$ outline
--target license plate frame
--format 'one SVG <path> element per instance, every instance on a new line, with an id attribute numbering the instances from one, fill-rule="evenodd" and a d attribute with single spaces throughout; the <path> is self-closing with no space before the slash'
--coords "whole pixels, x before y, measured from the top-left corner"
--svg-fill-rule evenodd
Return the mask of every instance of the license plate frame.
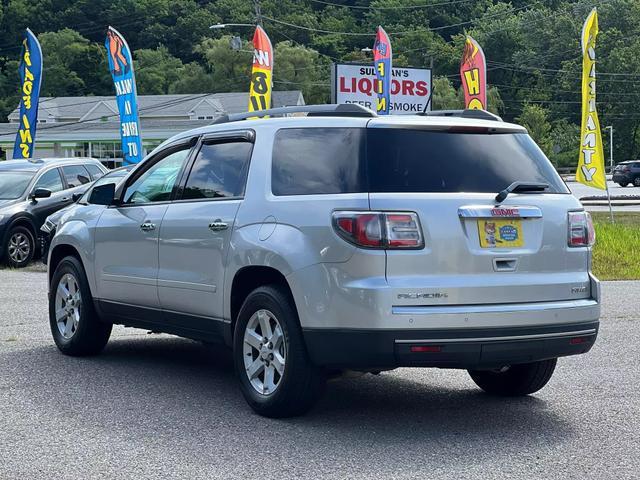
<path id="1" fill-rule="evenodd" d="M 480 247 L 485 249 L 498 248 L 522 248 L 524 245 L 523 224 L 521 218 L 502 218 L 500 219 L 492 218 L 477 219 L 477 224 Z"/>

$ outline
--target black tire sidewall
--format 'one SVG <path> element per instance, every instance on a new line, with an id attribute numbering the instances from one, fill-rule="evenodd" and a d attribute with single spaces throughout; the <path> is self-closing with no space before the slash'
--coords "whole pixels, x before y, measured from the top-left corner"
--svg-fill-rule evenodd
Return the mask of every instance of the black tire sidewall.
<path id="1" fill-rule="evenodd" d="M 77 258 L 70 256 L 64 258 L 57 266 L 52 278 L 49 299 L 49 320 L 51 332 L 55 343 L 59 350 L 68 355 L 88 355 L 95 354 L 103 348 L 110 334 L 112 325 L 100 323 L 93 304 L 93 300 L 84 268 Z M 58 328 L 55 313 L 55 298 L 58 285 L 63 276 L 69 272 L 76 278 L 82 299 L 80 310 L 80 318 L 77 329 L 73 336 L 68 339 L 61 334 Z"/>
<path id="2" fill-rule="evenodd" d="M 301 383 L 307 384 L 311 391 L 320 391 L 320 378 L 317 369 L 309 362 L 300 327 L 297 314 L 291 298 L 279 288 L 271 286 L 257 288 L 248 296 L 239 313 L 234 331 L 233 348 L 234 364 L 239 380 L 242 392 L 246 400 L 255 411 L 263 415 L 274 417 L 280 417 L 297 415 L 303 413 L 310 408 L 311 403 L 302 392 L 297 390 Z M 245 370 L 243 345 L 245 329 L 252 315 L 260 309 L 267 309 L 278 319 L 284 335 L 286 360 L 284 374 L 275 392 L 269 395 L 263 395 L 256 391 L 250 382 Z M 309 381 L 310 376 L 318 377 Z M 297 398 L 300 402 L 296 403 Z"/>
<path id="3" fill-rule="evenodd" d="M 29 228 L 22 226 L 15 226 L 10 229 L 6 237 L 4 248 L 5 261 L 10 267 L 17 268 L 22 268 L 28 265 L 35 255 L 36 242 L 33 234 Z M 18 232 L 26 234 L 30 244 L 30 252 L 26 260 L 23 262 L 18 263 L 12 260 L 9 255 L 9 245 L 12 237 Z"/>

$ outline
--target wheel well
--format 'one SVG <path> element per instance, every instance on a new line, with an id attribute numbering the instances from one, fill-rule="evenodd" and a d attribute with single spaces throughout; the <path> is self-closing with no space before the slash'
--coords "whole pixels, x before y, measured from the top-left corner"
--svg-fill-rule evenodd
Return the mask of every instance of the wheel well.
<path id="1" fill-rule="evenodd" d="M 237 316 L 244 301 L 251 292 L 260 286 L 277 284 L 284 288 L 293 301 L 293 296 L 287 280 L 282 273 L 272 267 L 258 266 L 250 266 L 242 269 L 237 272 L 233 280 L 231 291 L 231 314 L 232 326 L 236 322 Z"/>
<path id="2" fill-rule="evenodd" d="M 64 257 L 70 256 L 74 256 L 82 263 L 81 257 L 78 251 L 72 246 L 63 244 L 55 247 L 50 256 L 48 272 L 49 272 L 49 278 L 50 282 L 57 266 Z"/>
<path id="3" fill-rule="evenodd" d="M 38 240 L 38 236 L 34 226 L 32 222 L 27 218 L 22 217 L 17 219 L 12 222 L 10 227 L 7 231 L 7 235 L 10 230 L 15 227 L 19 226 L 27 228 L 33 236 L 34 240 L 37 246 Z"/>

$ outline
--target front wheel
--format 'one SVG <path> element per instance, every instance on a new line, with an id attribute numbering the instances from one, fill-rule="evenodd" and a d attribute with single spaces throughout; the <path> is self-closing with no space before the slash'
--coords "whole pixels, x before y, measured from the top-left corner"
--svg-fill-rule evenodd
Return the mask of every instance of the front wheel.
<path id="1" fill-rule="evenodd" d="M 93 301 L 84 269 L 79 260 L 71 255 L 61 261 L 55 270 L 51 283 L 51 291 L 49 297 L 49 309 L 50 327 L 54 341 L 61 352 L 67 355 L 76 356 L 94 355 L 102 351 L 110 336 L 112 328 L 111 324 L 101 322 L 98 317 L 93 305 Z"/>
<path id="2" fill-rule="evenodd" d="M 324 384 L 324 377 L 322 371 L 311 363 L 307 354 L 295 307 L 293 301 L 284 289 L 278 286 L 264 286 L 253 291 L 246 299 L 239 313 L 234 332 L 234 363 L 244 397 L 255 412 L 264 416 L 278 418 L 300 415 L 308 411 L 321 395 Z"/>
<path id="3" fill-rule="evenodd" d="M 640 176 L 636 176 L 638 177 L 635 177 L 633 183 L 635 187 L 640 187 Z"/>
<path id="4" fill-rule="evenodd" d="M 550 379 L 555 369 L 557 359 L 552 359 L 543 361 L 514 365 L 494 370 L 468 370 L 472 379 L 481 389 L 490 394 L 502 396 L 522 396 L 531 394 L 536 392 L 543 388 Z"/>
<path id="5" fill-rule="evenodd" d="M 22 268 L 27 266 L 34 256 L 35 250 L 35 238 L 29 229 L 23 226 L 16 226 L 9 231 L 5 246 L 6 263 L 11 267 L 16 268 Z"/>

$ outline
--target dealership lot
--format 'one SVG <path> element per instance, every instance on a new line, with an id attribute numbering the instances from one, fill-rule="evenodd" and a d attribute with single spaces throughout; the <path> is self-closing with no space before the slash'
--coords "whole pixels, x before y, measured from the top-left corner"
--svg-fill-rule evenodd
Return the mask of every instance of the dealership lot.
<path id="1" fill-rule="evenodd" d="M 454 478 L 637 478 L 640 462 L 639 312 L 640 282 L 605 282 L 601 335 L 593 350 L 587 355 L 563 359 L 549 385 L 534 397 L 512 400 L 495 399 L 482 394 L 462 371 L 400 369 L 377 376 L 330 381 L 325 397 L 309 415 L 280 422 L 253 415 L 242 398 L 233 375 L 230 355 L 188 340 L 117 327 L 103 356 L 81 359 L 60 356 L 51 340 L 47 325 L 46 274 L 33 271 L 0 271 L 0 478 L 228 478 L 232 476 L 282 478 L 414 478 L 419 476 Z"/>

